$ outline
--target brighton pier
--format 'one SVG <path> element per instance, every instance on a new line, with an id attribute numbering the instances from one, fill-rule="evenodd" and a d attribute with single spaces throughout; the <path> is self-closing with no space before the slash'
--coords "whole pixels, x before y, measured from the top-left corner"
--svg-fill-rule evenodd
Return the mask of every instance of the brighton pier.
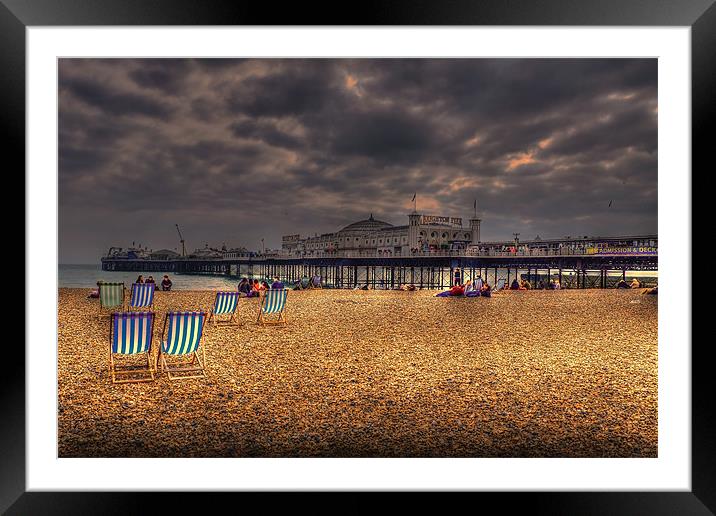
<path id="1" fill-rule="evenodd" d="M 502 277 L 508 282 L 515 277 L 524 278 L 534 285 L 541 281 L 558 280 L 562 288 L 611 288 L 628 274 L 658 271 L 658 240 L 656 235 L 605 237 L 568 237 L 557 239 L 519 241 L 516 233 L 513 241 L 480 242 L 480 220 L 472 217 L 469 229 L 462 229 L 462 219 L 420 215 L 415 212 L 409 215 L 409 225 L 395 226 L 370 218 L 349 225 L 337 232 L 303 238 L 298 235 L 284 236 L 282 250 L 251 252 L 244 249 L 198 249 L 187 257 L 168 250 L 140 255 L 131 251 L 120 253 L 114 247 L 101 259 L 102 269 L 108 271 L 169 272 L 177 274 L 208 274 L 234 277 L 267 278 L 277 277 L 288 283 L 298 282 L 303 278 L 319 276 L 324 286 L 335 288 L 381 288 L 392 289 L 409 283 L 421 289 L 440 289 L 452 286 L 457 268 L 463 281 L 479 276 L 495 283 Z"/>

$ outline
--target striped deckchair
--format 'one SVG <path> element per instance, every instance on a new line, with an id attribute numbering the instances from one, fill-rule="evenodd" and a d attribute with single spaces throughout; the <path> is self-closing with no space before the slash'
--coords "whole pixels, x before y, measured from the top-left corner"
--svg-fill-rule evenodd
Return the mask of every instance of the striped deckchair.
<path id="1" fill-rule="evenodd" d="M 170 380 L 205 377 L 205 357 L 204 348 L 200 346 L 203 332 L 204 323 L 206 319 L 206 313 L 202 311 L 196 312 L 168 312 L 165 318 L 157 360 L 158 370 L 162 372 L 166 371 Z M 167 361 L 166 356 L 180 357 L 177 363 L 171 365 Z M 181 358 L 187 358 L 191 356 L 191 362 L 182 361 Z M 200 347 L 202 356 L 198 356 Z"/>
<path id="2" fill-rule="evenodd" d="M 124 310 L 124 298 L 125 292 L 124 283 L 109 283 L 101 282 L 99 285 L 100 313 L 105 309 L 119 309 Z M 107 312 L 105 315 L 109 315 Z"/>
<path id="3" fill-rule="evenodd" d="M 109 353 L 111 378 L 113 383 L 133 383 L 150 381 L 154 380 L 155 369 L 151 357 L 151 347 L 155 314 L 151 312 L 116 312 L 111 315 L 110 328 L 110 344 Z M 120 364 L 115 361 L 115 355 L 144 355 L 146 359 L 146 364 Z"/>
<path id="4" fill-rule="evenodd" d="M 286 323 L 285 311 L 288 289 L 270 289 L 261 293 L 257 323 L 268 324 L 281 324 Z"/>
<path id="5" fill-rule="evenodd" d="M 213 309 L 210 312 L 209 320 L 213 320 L 215 325 L 219 323 L 231 324 L 238 311 L 238 302 L 240 293 L 237 291 L 223 291 L 221 292 L 217 292 Z M 229 319 L 224 321 L 220 321 L 218 315 L 230 315 Z"/>
<path id="6" fill-rule="evenodd" d="M 133 283 L 132 285 L 129 306 L 129 310 L 145 308 L 151 309 L 153 304 L 153 298 L 155 290 L 155 283 Z"/>

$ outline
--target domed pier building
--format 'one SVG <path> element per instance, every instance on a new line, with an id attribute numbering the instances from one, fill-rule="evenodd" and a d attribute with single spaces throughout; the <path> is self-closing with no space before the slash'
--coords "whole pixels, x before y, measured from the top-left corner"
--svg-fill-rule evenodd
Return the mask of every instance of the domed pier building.
<path id="1" fill-rule="evenodd" d="M 470 219 L 468 228 L 463 226 L 462 218 L 428 215 L 413 212 L 408 215 L 408 224 L 398 226 L 374 218 L 372 214 L 366 219 L 349 224 L 337 232 L 305 237 L 298 235 L 285 235 L 282 240 L 282 254 L 294 256 L 314 256 L 327 254 L 346 257 L 366 257 L 409 256 L 419 251 L 425 251 L 433 249 L 463 249 L 469 244 L 476 244 L 480 242 L 480 219 L 474 218 Z"/>

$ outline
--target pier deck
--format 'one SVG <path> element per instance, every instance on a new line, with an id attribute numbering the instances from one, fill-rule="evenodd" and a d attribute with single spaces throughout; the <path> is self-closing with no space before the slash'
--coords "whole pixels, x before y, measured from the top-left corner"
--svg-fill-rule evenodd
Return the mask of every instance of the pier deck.
<path id="1" fill-rule="evenodd" d="M 171 272 L 177 274 L 210 274 L 237 277 L 278 277 L 285 282 L 295 282 L 304 277 L 320 276 L 325 284 L 337 288 L 353 288 L 366 285 L 376 288 L 395 288 L 402 284 L 413 284 L 420 288 L 445 288 L 451 286 L 456 268 L 462 270 L 463 280 L 480 276 L 494 282 L 501 276 L 509 281 L 518 274 L 532 282 L 552 277 L 559 280 L 562 286 L 568 288 L 609 288 L 626 275 L 626 271 L 658 271 L 658 256 L 654 254 L 550 254 L 508 253 L 484 255 L 473 255 L 444 253 L 432 255 L 380 257 L 349 257 L 324 255 L 312 257 L 269 257 L 198 259 L 188 258 L 161 260 L 102 258 L 102 269 L 109 271 Z"/>

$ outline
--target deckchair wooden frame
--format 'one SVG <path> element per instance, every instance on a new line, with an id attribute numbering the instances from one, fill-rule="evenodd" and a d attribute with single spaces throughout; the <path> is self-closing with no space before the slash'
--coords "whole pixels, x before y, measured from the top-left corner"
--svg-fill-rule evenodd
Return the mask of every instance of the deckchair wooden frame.
<path id="1" fill-rule="evenodd" d="M 151 323 L 149 330 L 150 334 L 150 342 L 146 351 L 138 354 L 142 354 L 146 355 L 147 364 L 146 367 L 140 364 L 123 365 L 115 363 L 114 355 L 124 355 L 121 353 L 116 353 L 112 352 L 114 321 L 115 317 L 127 313 L 135 313 L 133 312 L 113 312 L 110 316 L 109 349 L 110 375 L 113 384 L 134 383 L 138 383 L 154 381 L 156 371 L 151 356 L 153 337 L 154 322 L 156 317 L 154 312 L 148 312 L 152 314 Z M 123 375 L 135 375 L 141 373 L 148 373 L 149 377 L 132 378 L 122 379 Z"/>
<path id="2" fill-rule="evenodd" d="M 232 311 L 228 320 L 220 320 L 219 316 L 229 315 L 227 314 L 215 314 L 214 310 L 218 296 L 222 292 L 217 292 L 215 297 L 213 306 L 209 313 L 209 317 L 207 321 L 213 321 L 215 327 L 218 325 L 236 325 L 243 328 L 243 324 L 238 318 L 240 294 L 237 297 L 237 301 L 236 306 L 233 312 Z"/>
<path id="3" fill-rule="evenodd" d="M 287 324 L 286 311 L 287 298 L 280 312 L 271 314 L 265 314 L 263 310 L 267 291 L 261 291 L 260 293 L 258 314 L 256 324 L 269 325 Z M 279 316 L 275 319 L 271 319 L 272 316 Z"/>
<path id="4" fill-rule="evenodd" d="M 196 350 L 189 355 L 193 358 L 188 365 L 170 365 L 167 361 L 165 355 L 168 355 L 163 350 L 170 313 L 165 314 L 165 316 L 157 358 L 157 368 L 158 374 L 167 373 L 169 380 L 174 381 L 183 379 L 200 378 L 206 378 L 206 361 L 205 352 L 203 344 L 204 336 L 204 327 L 207 318 L 205 312 L 198 312 L 204 314 L 204 322 L 201 329 L 201 336 Z M 193 373 L 200 372 L 200 374 L 195 374 L 183 375 L 185 374 L 172 375 L 172 373 Z M 197 350 L 201 350 L 201 358 Z"/>

